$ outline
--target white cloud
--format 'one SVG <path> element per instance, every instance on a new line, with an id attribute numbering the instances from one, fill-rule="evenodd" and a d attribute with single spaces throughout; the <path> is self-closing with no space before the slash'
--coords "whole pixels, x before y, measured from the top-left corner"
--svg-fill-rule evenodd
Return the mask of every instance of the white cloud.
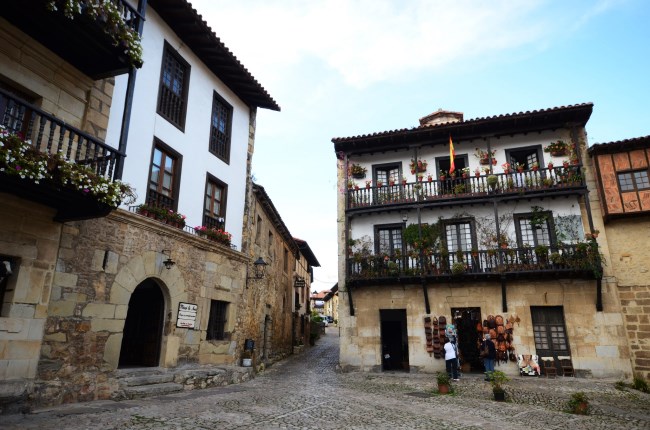
<path id="1" fill-rule="evenodd" d="M 496 0 L 490 2 L 465 0 L 459 1 L 320 0 L 306 2 L 288 1 L 250 1 L 232 2 L 208 0 L 198 0 L 194 5 L 222 39 L 260 81 L 269 82 L 275 78 L 282 79 L 278 72 L 304 61 L 320 61 L 341 76 L 347 84 L 360 88 L 405 74 L 444 67 L 455 60 L 526 45 L 541 38 L 544 32 L 551 30 L 548 22 L 543 23 L 534 14 L 541 2 L 537 0 L 526 1 Z"/>

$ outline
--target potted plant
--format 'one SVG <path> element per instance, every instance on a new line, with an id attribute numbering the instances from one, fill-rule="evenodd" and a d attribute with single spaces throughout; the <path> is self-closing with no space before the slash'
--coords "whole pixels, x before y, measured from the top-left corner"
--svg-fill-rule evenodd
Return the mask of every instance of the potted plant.
<path id="1" fill-rule="evenodd" d="M 351 179 L 347 181 L 347 185 L 348 189 L 353 189 L 355 184 L 353 180 L 352 181 Z"/>
<path id="2" fill-rule="evenodd" d="M 437 382 L 438 386 L 438 390 L 439 394 L 447 394 L 450 392 L 451 388 L 451 379 L 449 375 L 445 372 L 437 372 L 436 375 Z"/>
<path id="3" fill-rule="evenodd" d="M 466 272 L 466 267 L 464 262 L 459 261 L 452 264 L 451 271 L 452 275 L 458 276 Z"/>
<path id="4" fill-rule="evenodd" d="M 481 174 L 481 169 L 478 167 L 476 167 L 474 171 L 475 177 L 479 177 Z"/>
<path id="5" fill-rule="evenodd" d="M 546 263 L 548 260 L 548 250 L 549 250 L 548 246 L 544 245 L 537 245 L 534 250 L 536 257 L 537 255 L 538 262 L 542 263 Z"/>
<path id="6" fill-rule="evenodd" d="M 427 178 L 428 182 L 432 182 L 433 181 L 433 177 L 432 174 L 429 173 L 427 176 Z"/>
<path id="7" fill-rule="evenodd" d="M 554 156 L 562 156 L 567 154 L 569 148 L 569 144 L 562 140 L 557 140 L 559 141 L 552 142 L 544 148 L 544 151 L 549 153 Z"/>
<path id="8" fill-rule="evenodd" d="M 589 403 L 588 398 L 584 392 L 576 392 L 571 395 L 571 399 L 567 402 L 565 410 L 569 413 L 581 415 L 587 415 L 589 412 Z"/>
<path id="9" fill-rule="evenodd" d="M 553 179 L 549 177 L 542 179 L 542 181 L 543 185 L 547 187 L 551 187 L 553 184 Z"/>
<path id="10" fill-rule="evenodd" d="M 365 184 L 366 189 L 370 189 L 372 185 L 372 181 L 371 180 L 367 180 L 366 179 Z"/>
<path id="11" fill-rule="evenodd" d="M 503 385 L 510 380 L 505 373 L 501 371 L 492 371 L 488 373 L 488 378 L 492 388 L 494 396 L 494 400 L 499 401 L 505 401 L 505 390 Z"/>
<path id="12" fill-rule="evenodd" d="M 428 164 L 426 160 L 422 159 L 417 160 L 411 159 L 409 166 L 411 173 L 413 174 L 421 172 L 425 172 L 427 169 Z"/>
<path id="13" fill-rule="evenodd" d="M 562 255 L 561 254 L 557 252 L 554 252 L 549 255 L 549 258 L 551 262 L 554 266 L 558 266 L 562 264 L 564 260 Z"/>
<path id="14" fill-rule="evenodd" d="M 517 162 L 516 164 L 515 162 L 514 168 L 520 173 L 522 173 L 524 171 L 525 167 L 525 165 Z"/>
<path id="15" fill-rule="evenodd" d="M 498 183 L 498 177 L 495 175 L 489 175 L 487 178 L 487 183 L 491 190 L 494 190 L 496 187 Z"/>
<path id="16" fill-rule="evenodd" d="M 553 170 L 554 166 L 554 163 L 552 162 L 548 162 L 548 166 L 547 164 L 549 170 Z"/>
<path id="17" fill-rule="evenodd" d="M 469 167 L 465 167 L 465 168 L 460 169 L 462 178 L 466 179 L 468 178 L 470 173 L 470 169 Z"/>
<path id="18" fill-rule="evenodd" d="M 349 171 L 350 175 L 354 178 L 361 179 L 365 178 L 366 173 L 367 169 L 359 164 L 354 163 L 350 166 Z"/>
<path id="19" fill-rule="evenodd" d="M 479 163 L 482 165 L 488 165 L 490 162 L 490 158 L 492 158 L 492 164 L 496 165 L 496 161 L 495 156 L 496 151 L 494 150 L 493 150 L 489 152 L 475 147 L 476 151 L 474 155 L 474 156 L 479 159 Z"/>
<path id="20" fill-rule="evenodd" d="M 439 175 L 439 180 L 443 181 L 444 180 L 446 179 L 447 172 L 443 170 L 440 170 Z"/>
<path id="21" fill-rule="evenodd" d="M 510 163 L 506 162 L 501 165 L 501 166 L 505 174 L 509 174 L 511 171 L 511 167 Z"/>

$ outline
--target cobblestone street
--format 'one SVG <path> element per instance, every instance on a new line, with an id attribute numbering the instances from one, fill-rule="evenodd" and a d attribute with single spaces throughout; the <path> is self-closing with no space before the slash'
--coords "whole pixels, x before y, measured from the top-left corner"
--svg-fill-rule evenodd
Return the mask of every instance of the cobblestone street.
<path id="1" fill-rule="evenodd" d="M 338 372 L 338 328 L 331 326 L 315 346 L 272 366 L 252 380 L 243 384 L 122 402 L 103 401 L 64 406 L 25 415 L 4 416 L 0 418 L 0 429 L 236 429 L 244 428 L 275 429 L 555 429 L 650 429 L 650 395 L 629 389 L 622 391 L 615 388 L 614 381 L 598 381 L 579 379 L 514 378 L 507 385 L 509 401 L 503 404 L 491 401 L 491 389 L 480 375 L 465 375 L 454 386 L 456 394 L 445 396 L 434 394 L 434 375 L 390 373 L 375 374 Z M 561 411 L 572 392 L 584 391 L 591 400 L 592 412 L 589 416 L 572 415 Z"/>

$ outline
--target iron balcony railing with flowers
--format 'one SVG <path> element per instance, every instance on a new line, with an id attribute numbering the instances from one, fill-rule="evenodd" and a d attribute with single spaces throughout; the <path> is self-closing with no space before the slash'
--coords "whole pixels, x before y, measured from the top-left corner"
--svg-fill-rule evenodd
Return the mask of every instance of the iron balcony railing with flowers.
<path id="1" fill-rule="evenodd" d="M 449 178 L 442 180 L 424 179 L 420 181 L 407 183 L 384 184 L 378 187 L 368 184 L 364 187 L 354 186 L 347 190 L 347 208 L 351 209 L 429 201 L 433 203 L 443 200 L 456 199 L 472 199 L 491 198 L 495 196 L 509 196 L 554 193 L 561 191 L 577 191 L 584 190 L 586 186 L 581 165 L 563 165 L 563 166 L 505 174 L 505 173 L 490 175 Z"/>
<path id="2" fill-rule="evenodd" d="M 582 243 L 552 247 L 499 249 L 475 251 L 441 252 L 424 252 L 421 256 L 416 252 L 410 252 L 405 255 L 364 256 L 352 255 L 347 260 L 347 279 L 353 282 L 367 280 L 377 281 L 383 279 L 392 283 L 398 278 L 403 282 L 416 282 L 423 277 L 428 278 L 462 279 L 466 278 L 487 280 L 505 277 L 525 277 L 534 278 L 542 276 L 558 277 L 573 277 L 587 279 L 600 279 L 602 275 L 602 261 L 595 239 Z"/>

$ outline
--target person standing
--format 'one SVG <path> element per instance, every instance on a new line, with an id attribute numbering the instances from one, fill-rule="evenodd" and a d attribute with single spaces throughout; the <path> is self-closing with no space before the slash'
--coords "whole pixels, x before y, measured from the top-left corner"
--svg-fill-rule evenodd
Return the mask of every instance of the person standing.
<path id="1" fill-rule="evenodd" d="M 451 339 L 447 338 L 444 346 L 445 354 L 446 368 L 447 372 L 451 378 L 455 381 L 459 381 L 458 368 L 458 358 L 457 349 L 455 343 L 455 339 Z"/>
<path id="2" fill-rule="evenodd" d="M 483 357 L 484 365 L 486 375 L 484 380 L 489 381 L 489 372 L 494 372 L 494 362 L 496 358 L 496 348 L 494 344 L 491 340 L 490 334 L 485 334 L 484 339 L 481 345 L 481 349 Z M 484 353 L 487 352 L 487 354 Z"/>

